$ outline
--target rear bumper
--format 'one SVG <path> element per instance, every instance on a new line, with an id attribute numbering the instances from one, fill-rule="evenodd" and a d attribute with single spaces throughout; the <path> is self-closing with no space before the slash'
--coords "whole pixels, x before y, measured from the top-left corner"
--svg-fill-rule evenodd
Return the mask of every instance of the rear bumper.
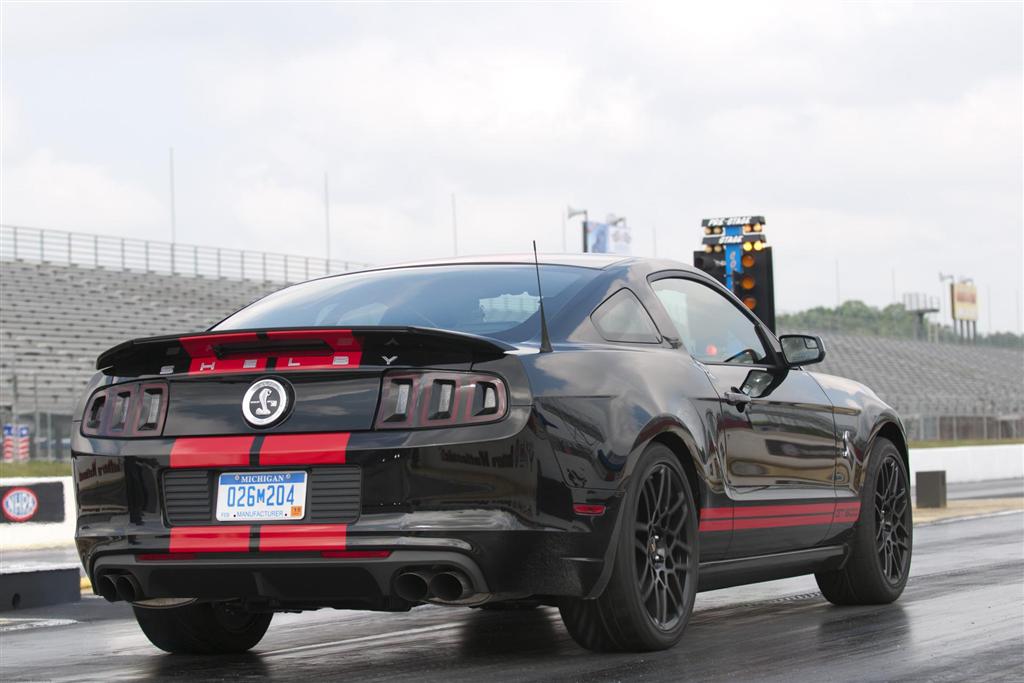
<path id="1" fill-rule="evenodd" d="M 303 523 L 232 524 L 214 519 L 211 488 L 197 502 L 202 513 L 183 524 L 168 517 L 168 475 L 183 472 L 209 473 L 211 485 L 219 471 L 283 469 L 256 460 L 231 465 L 176 463 L 169 457 L 174 444 L 167 440 L 73 439 L 73 450 L 78 516 L 76 539 L 83 563 L 94 584 L 102 571 L 137 571 L 146 597 L 261 597 L 289 604 L 315 605 L 356 604 L 361 598 L 368 609 L 403 608 L 391 602 L 392 584 L 403 563 L 448 564 L 480 578 L 480 592 L 511 596 L 584 596 L 598 587 L 620 501 L 615 489 L 574 488 L 566 484 L 547 438 L 526 425 L 526 415 L 513 412 L 512 421 L 467 429 L 481 441 L 443 443 L 455 434 L 435 435 L 442 443 L 411 445 L 407 440 L 427 438 L 422 432 L 352 434 L 342 465 L 290 463 L 287 468 L 310 472 L 312 497 L 325 474 L 355 467 L 360 468 L 361 494 L 350 516 L 318 516 L 315 502 Z M 389 551 L 388 560 L 324 557 L 322 551 Z M 588 516 L 574 511 L 577 504 L 606 506 L 604 515 Z M 183 554 L 165 564 L 138 555 Z M 346 583 L 360 590 L 340 589 Z"/>
<path id="2" fill-rule="evenodd" d="M 207 600 L 243 600 L 272 609 L 313 609 L 323 607 L 371 610 L 400 611 L 408 609 L 413 605 L 395 595 L 394 581 L 401 572 L 412 570 L 439 571 L 458 570 L 470 580 L 473 592 L 483 601 L 491 597 L 486 581 L 478 565 L 465 555 L 456 552 L 405 550 L 393 552 L 388 557 L 347 559 L 295 555 L 276 557 L 246 555 L 231 557 L 216 556 L 182 559 L 147 559 L 145 555 L 111 554 L 97 559 L 92 571 L 94 590 L 105 577 L 132 576 L 139 586 L 139 599 L 166 598 L 197 598 Z"/>
<path id="3" fill-rule="evenodd" d="M 168 552 L 162 537 L 78 538 L 87 570 L 97 594 L 103 577 L 129 574 L 138 581 L 143 598 L 254 599 L 268 602 L 276 608 L 307 609 L 319 607 L 382 610 L 402 610 L 412 606 L 395 594 L 395 580 L 402 572 L 424 570 L 436 572 L 459 570 L 471 580 L 475 602 L 536 596 L 582 596 L 590 594 L 598 583 L 604 563 L 602 543 L 595 548 L 595 536 L 585 533 L 522 530 L 462 533 L 458 537 L 431 535 L 402 536 L 364 535 L 349 539 L 345 550 L 293 552 Z"/>

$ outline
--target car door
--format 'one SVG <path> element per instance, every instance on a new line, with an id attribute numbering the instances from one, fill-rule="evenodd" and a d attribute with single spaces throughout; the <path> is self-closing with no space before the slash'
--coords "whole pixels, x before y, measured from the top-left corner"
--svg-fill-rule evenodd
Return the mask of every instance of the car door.
<path id="1" fill-rule="evenodd" d="M 786 366 L 774 339 L 736 298 L 699 276 L 670 275 L 654 278 L 651 286 L 676 329 L 681 344 L 708 375 L 720 398 L 719 436 L 724 442 L 724 477 L 726 494 L 732 503 L 731 509 L 716 510 L 716 528 L 733 532 L 727 556 L 738 557 L 805 548 L 816 545 L 825 538 L 835 509 L 834 475 L 837 453 L 832 407 L 825 393 L 807 372 Z"/>

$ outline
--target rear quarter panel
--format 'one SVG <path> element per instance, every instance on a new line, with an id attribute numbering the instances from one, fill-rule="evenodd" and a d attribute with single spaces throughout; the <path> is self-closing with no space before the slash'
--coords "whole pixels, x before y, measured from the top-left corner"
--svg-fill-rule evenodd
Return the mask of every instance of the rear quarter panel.
<path id="1" fill-rule="evenodd" d="M 810 373 L 822 388 L 834 406 L 834 411 L 839 451 L 835 480 L 838 496 L 860 496 L 870 463 L 870 449 L 881 430 L 894 431 L 899 434 L 897 447 L 901 448 L 906 459 L 906 441 L 902 423 L 896 411 L 882 400 L 868 387 L 851 379 L 819 373 Z"/>

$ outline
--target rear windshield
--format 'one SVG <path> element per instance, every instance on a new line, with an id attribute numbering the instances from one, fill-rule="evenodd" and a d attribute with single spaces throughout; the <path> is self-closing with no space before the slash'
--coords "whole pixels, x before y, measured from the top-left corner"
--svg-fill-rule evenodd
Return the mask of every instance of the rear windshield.
<path id="1" fill-rule="evenodd" d="M 451 330 L 493 337 L 511 342 L 519 342 L 534 338 L 539 332 L 537 277 L 534 265 L 489 264 L 416 267 L 348 274 L 298 284 L 271 294 L 232 315 L 214 327 L 216 331 L 246 329 L 293 327 L 414 326 Z M 589 268 L 548 265 L 541 267 L 541 283 L 544 291 L 546 316 L 551 320 L 569 299 L 600 271 Z"/>

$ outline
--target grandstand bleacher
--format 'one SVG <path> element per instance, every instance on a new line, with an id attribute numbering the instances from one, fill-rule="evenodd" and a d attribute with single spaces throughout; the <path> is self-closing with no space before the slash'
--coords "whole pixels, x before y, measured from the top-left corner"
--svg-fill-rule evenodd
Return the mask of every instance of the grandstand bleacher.
<path id="1" fill-rule="evenodd" d="M 14 398 L 21 414 L 34 410 L 37 399 L 44 411 L 69 415 L 82 387 L 94 371 L 96 357 L 107 348 L 128 339 L 162 334 L 203 330 L 240 307 L 280 287 L 282 283 L 169 275 L 17 261 L 3 261 L 0 291 L 0 371 L 3 375 L 4 408 Z M 17 395 L 11 382 L 17 376 Z"/>
<path id="2" fill-rule="evenodd" d="M 825 361 L 811 370 L 855 379 L 873 388 L 880 397 L 898 410 L 906 423 L 908 434 L 914 439 L 1020 438 L 1024 433 L 1024 352 L 1018 349 L 931 342 L 918 340 L 800 330 L 782 330 L 818 334 L 824 339 L 827 353 Z"/>
<path id="3" fill-rule="evenodd" d="M 284 282 L 198 275 L 157 273 L 73 263 L 52 263 L 6 258 L 0 261 L 0 418 L 6 424 L 16 409 L 22 423 L 46 413 L 46 425 L 54 419 L 65 425 L 100 352 L 129 338 L 202 330 L 258 297 L 283 286 Z M 904 415 L 911 438 L 951 438 L 950 432 L 960 438 L 1021 437 L 1024 433 L 1024 354 L 1021 350 L 831 333 L 822 333 L 829 354 L 824 363 L 813 369 L 853 378 L 866 383 Z M 45 452 L 53 454 L 52 440 Z"/>

